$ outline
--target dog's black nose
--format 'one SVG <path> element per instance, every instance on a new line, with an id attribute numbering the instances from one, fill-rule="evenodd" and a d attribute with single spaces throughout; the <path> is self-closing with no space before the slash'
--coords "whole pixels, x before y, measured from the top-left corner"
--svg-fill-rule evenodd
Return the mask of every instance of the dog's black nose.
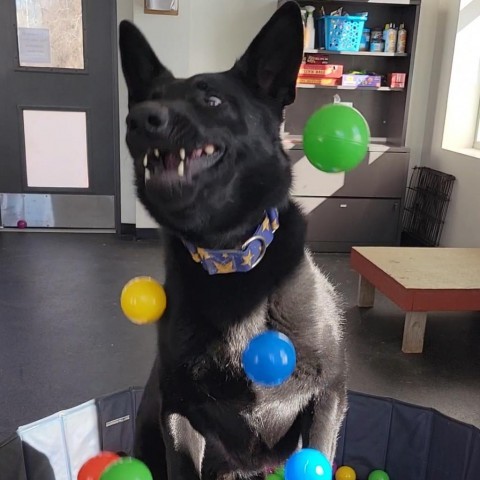
<path id="1" fill-rule="evenodd" d="M 146 102 L 132 108 L 128 115 L 126 120 L 129 131 L 135 131 L 138 133 L 144 132 L 151 135 L 155 135 L 160 134 L 167 124 L 169 115 L 168 110 L 166 107 L 155 104 L 150 104 Z"/>

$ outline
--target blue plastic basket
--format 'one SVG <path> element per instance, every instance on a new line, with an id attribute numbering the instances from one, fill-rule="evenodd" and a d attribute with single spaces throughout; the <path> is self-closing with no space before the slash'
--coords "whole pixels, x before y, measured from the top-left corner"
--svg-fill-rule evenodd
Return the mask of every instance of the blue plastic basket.
<path id="1" fill-rule="evenodd" d="M 362 16 L 325 16 L 321 18 L 324 20 L 325 47 L 326 50 L 335 51 L 359 51 L 362 34 L 365 25 L 366 17 Z"/>

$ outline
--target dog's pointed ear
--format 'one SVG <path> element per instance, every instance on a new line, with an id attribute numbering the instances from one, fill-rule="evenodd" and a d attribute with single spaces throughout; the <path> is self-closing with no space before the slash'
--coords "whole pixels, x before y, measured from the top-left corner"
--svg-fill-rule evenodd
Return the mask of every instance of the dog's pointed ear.
<path id="1" fill-rule="evenodd" d="M 164 67 L 158 59 L 153 50 L 143 35 L 135 25 L 125 20 L 120 23 L 119 30 L 119 44 L 122 68 L 128 89 L 130 103 L 144 101 L 149 87 L 154 79 L 166 80 L 174 78 L 169 70 Z"/>
<path id="2" fill-rule="evenodd" d="M 289 1 L 277 10 L 268 22 L 254 39 L 243 56 L 238 60 L 233 68 L 233 72 L 241 75 L 243 80 L 252 88 L 276 100 L 283 107 L 293 102 L 295 98 L 295 90 L 297 77 L 303 54 L 303 24 L 299 7 L 295 2 Z"/>

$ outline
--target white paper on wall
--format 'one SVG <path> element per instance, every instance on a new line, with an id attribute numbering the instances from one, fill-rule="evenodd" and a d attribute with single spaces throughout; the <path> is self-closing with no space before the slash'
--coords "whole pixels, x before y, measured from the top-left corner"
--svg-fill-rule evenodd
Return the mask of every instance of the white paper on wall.
<path id="1" fill-rule="evenodd" d="M 43 64 L 47 66 L 51 63 L 50 33 L 48 28 L 32 28 L 18 27 L 18 37 L 19 57 L 20 65 L 27 64 Z"/>

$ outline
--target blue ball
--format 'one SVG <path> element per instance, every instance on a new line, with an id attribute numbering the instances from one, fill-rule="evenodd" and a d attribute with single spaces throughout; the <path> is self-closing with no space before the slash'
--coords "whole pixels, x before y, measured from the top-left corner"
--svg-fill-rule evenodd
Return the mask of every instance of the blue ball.
<path id="1" fill-rule="evenodd" d="M 294 346 L 287 336 L 277 331 L 267 331 L 253 338 L 249 343 L 242 356 L 243 367 L 248 378 L 254 382 L 268 387 L 278 386 L 289 378 L 295 369 L 296 363 L 296 354 Z"/>
<path id="2" fill-rule="evenodd" d="M 294 453 L 287 461 L 285 467 L 285 480 L 332 480 L 332 468 L 326 457 L 319 451 L 314 449 L 306 448 Z"/>

